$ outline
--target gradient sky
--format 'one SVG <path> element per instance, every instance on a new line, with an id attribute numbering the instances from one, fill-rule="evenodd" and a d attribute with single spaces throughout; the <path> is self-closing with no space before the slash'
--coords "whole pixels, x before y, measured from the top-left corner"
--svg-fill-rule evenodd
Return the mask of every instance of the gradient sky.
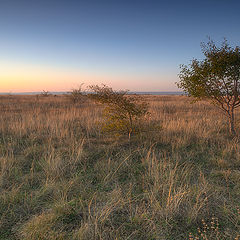
<path id="1" fill-rule="evenodd" d="M 231 45 L 240 45 L 240 0 L 211 0 L 193 1 L 131 0 L 45 0 L 0 0 L 0 92 L 52 91 L 67 91 L 78 86 L 82 83 L 86 85 L 105 83 L 116 89 L 128 89 L 132 91 L 174 91 L 178 90 L 175 84 L 178 80 L 179 64 L 187 64 L 194 58 L 202 58 L 200 42 L 207 41 L 207 35 L 218 43 L 226 37 Z"/>

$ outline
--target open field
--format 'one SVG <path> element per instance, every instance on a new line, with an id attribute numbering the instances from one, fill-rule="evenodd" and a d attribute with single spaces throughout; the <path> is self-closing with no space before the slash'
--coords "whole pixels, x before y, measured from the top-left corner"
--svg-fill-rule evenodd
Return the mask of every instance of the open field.
<path id="1" fill-rule="evenodd" d="M 184 96 L 145 96 L 146 101 L 149 102 L 151 115 L 144 124 L 146 130 L 135 136 L 129 141 L 127 136 L 116 137 L 102 133 L 99 127 L 101 119 L 102 107 L 89 101 L 82 104 L 72 104 L 66 96 L 47 97 L 25 96 L 0 96 L 0 239 L 38 240 L 89 239 L 117 240 L 154 239 L 163 240 L 198 239 L 198 228 L 207 237 L 202 239 L 239 239 L 240 225 L 240 143 L 238 139 L 233 139 L 229 136 L 226 121 L 221 112 L 205 102 L 191 104 L 191 99 Z M 240 117 L 238 113 L 236 119 L 238 124 Z M 240 128 L 237 123 L 238 134 Z M 191 232 L 193 237 L 188 236 Z M 155 129 L 151 127 L 154 123 Z"/>

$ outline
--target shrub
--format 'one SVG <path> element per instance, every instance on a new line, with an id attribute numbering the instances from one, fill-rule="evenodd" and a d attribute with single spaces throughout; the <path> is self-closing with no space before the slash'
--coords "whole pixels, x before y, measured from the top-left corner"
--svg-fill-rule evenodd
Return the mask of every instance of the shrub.
<path id="1" fill-rule="evenodd" d="M 68 95 L 71 102 L 75 104 L 78 103 L 83 103 L 86 99 L 86 95 L 83 90 L 82 86 L 84 85 L 82 83 L 78 88 L 74 89 L 73 88 L 71 92 L 69 92 L 69 95 Z"/>
<path id="2" fill-rule="evenodd" d="M 42 90 L 44 91 L 40 94 L 44 97 L 49 97 L 51 94 L 50 95 L 49 91 Z"/>
<path id="3" fill-rule="evenodd" d="M 147 103 L 143 101 L 140 97 L 135 95 L 127 96 L 128 91 L 115 91 L 111 88 L 105 85 L 100 86 L 96 85 L 91 85 L 93 86 L 89 86 L 90 90 L 94 93 L 89 94 L 89 97 L 95 101 L 105 105 L 104 114 L 104 118 L 105 120 L 102 126 L 102 130 L 105 132 L 114 132 L 117 134 L 122 134 L 127 133 L 130 140 L 132 133 L 140 132 L 140 120 L 150 113 L 148 111 L 148 107 Z"/>

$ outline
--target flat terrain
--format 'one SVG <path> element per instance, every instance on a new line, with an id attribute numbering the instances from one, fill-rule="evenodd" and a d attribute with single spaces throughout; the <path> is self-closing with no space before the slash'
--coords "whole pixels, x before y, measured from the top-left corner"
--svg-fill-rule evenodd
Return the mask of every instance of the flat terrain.
<path id="1" fill-rule="evenodd" d="M 100 126 L 103 107 L 88 101 L 74 105 L 66 96 L 0 96 L 0 239 L 41 240 L 85 239 L 122 240 L 143 240 L 218 239 L 239 239 L 240 225 L 240 141 L 229 136 L 226 120 L 220 111 L 206 102 L 191 103 L 191 99 L 184 96 L 145 96 L 145 100 L 149 103 L 151 115 L 143 121 L 143 131 L 128 140 L 128 136 L 118 136 L 102 133 Z M 237 132 L 240 133 L 239 114 L 237 114 Z"/>

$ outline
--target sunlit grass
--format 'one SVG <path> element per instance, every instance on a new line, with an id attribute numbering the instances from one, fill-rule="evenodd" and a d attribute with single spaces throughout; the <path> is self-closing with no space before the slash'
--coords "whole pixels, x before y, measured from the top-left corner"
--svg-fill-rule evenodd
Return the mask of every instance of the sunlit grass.
<path id="1" fill-rule="evenodd" d="M 240 203 L 240 146 L 238 140 L 229 137 L 226 120 L 217 109 L 205 102 L 191 104 L 191 100 L 183 96 L 145 96 L 146 101 L 149 102 L 151 115 L 144 124 L 144 131 L 132 137 L 130 142 L 127 135 L 116 137 L 102 133 L 98 124 L 102 118 L 102 107 L 89 101 L 79 104 L 74 104 L 65 96 L 38 97 L 34 96 L 1 96 L 0 105 L 0 239 L 44 239 L 48 240 L 73 239 L 187 239 L 199 236 L 198 227 L 202 232 L 202 219 L 210 224 L 212 217 L 218 218 L 220 239 L 238 239 L 240 219 L 239 211 Z"/>

